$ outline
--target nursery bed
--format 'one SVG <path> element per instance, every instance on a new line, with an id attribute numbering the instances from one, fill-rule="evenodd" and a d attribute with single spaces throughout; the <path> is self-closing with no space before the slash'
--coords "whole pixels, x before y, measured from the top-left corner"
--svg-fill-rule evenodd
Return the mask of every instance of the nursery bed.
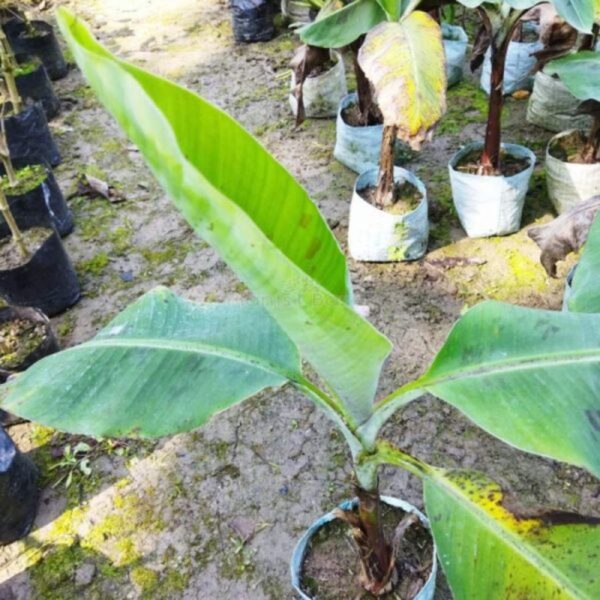
<path id="1" fill-rule="evenodd" d="M 45 483 L 40 512 L 31 536 L 0 550 L 0 598 L 14 600 L 54 598 L 197 598 L 253 600 L 291 598 L 288 563 L 297 536 L 311 522 L 353 492 L 342 439 L 323 417 L 292 388 L 264 394 L 219 416 L 201 430 L 158 442 L 90 442 L 91 476 L 76 474 L 71 485 L 51 486 L 65 470 L 50 468 L 60 460 L 62 447 L 80 440 L 30 424 L 11 427 L 11 435 L 40 465 Z M 129 302 L 158 284 L 166 285 L 190 299 L 202 301 L 244 300 L 250 296 L 212 249 L 194 235 L 158 187 L 135 149 L 124 139 L 76 71 L 55 85 L 65 110 L 51 125 L 64 159 L 56 174 L 74 213 L 75 231 L 64 241 L 81 277 L 83 297 L 77 306 L 52 321 L 64 346 L 85 341 Z M 449 110 L 434 139 L 408 166 L 428 185 L 432 231 L 428 255 L 415 263 L 363 264 L 350 262 L 357 304 L 369 305 L 371 320 L 393 340 L 395 349 L 386 366 L 381 394 L 422 373 L 463 307 L 490 298 L 523 305 L 560 309 L 563 282 L 548 279 L 538 261 L 538 251 L 524 229 L 553 218 L 540 166 L 536 166 L 520 232 L 504 238 L 467 239 L 453 211 L 446 164 L 459 145 L 482 138 L 486 98 L 473 77 L 449 91 Z M 346 245 L 349 203 L 356 175 L 333 159 L 335 120 L 308 121 L 295 131 L 288 103 L 287 63 L 297 42 L 292 33 L 282 32 L 271 42 L 245 46 L 234 45 L 225 0 L 129 0 L 70 0 L 62 2 L 86 18 L 113 51 L 198 91 L 241 121 L 301 180 L 324 213 L 344 249 Z M 517 494 L 525 506 L 542 504 L 600 516 L 599 483 L 581 470 L 513 451 L 482 432 L 451 408 L 429 397 L 413 403 L 386 425 L 385 435 L 416 456 L 442 465 L 479 468 Z M 549 134 L 525 122 L 526 102 L 508 98 L 504 128 L 506 140 L 529 146 L 541 160 Z M 405 472 L 384 469 L 381 490 L 421 506 L 420 482 Z M 114 185 L 125 199 L 121 203 L 80 195 L 77 181 L 85 173 Z M 450 598 L 443 581 L 436 599 Z"/>

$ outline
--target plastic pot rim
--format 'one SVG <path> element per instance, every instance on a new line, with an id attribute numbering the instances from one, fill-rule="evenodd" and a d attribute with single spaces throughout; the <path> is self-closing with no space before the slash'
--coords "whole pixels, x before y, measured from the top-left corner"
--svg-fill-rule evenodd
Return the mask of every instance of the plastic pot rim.
<path id="1" fill-rule="evenodd" d="M 328 523 L 337 519 L 334 511 L 330 511 L 312 523 L 298 541 L 293 551 L 290 563 L 290 571 L 293 590 L 303 600 L 315 600 L 301 590 L 302 568 L 308 549 L 309 542 L 319 529 Z M 437 549 L 432 535 L 433 545 L 433 555 L 431 572 L 424 586 L 413 600 L 427 600 L 432 599 L 435 590 L 438 564 L 437 563 Z M 417 515 L 422 524 L 431 532 L 428 518 L 417 508 L 406 501 L 390 496 L 381 495 L 380 499 L 383 503 Z M 358 506 L 358 498 L 344 501 L 337 506 L 342 510 L 352 510 Z"/>
<path id="2" fill-rule="evenodd" d="M 60 237 L 55 228 L 48 224 L 42 224 L 33 224 L 29 226 L 20 228 L 23 233 L 31 229 L 40 228 L 49 231 L 50 233 L 38 247 L 35 252 L 32 252 L 28 260 L 12 268 L 8 269 L 2 268 L 0 265 L 0 273 L 9 273 L 23 269 L 25 269 L 44 248 L 46 246 L 53 236 L 57 236 L 60 242 Z M 9 233 L 9 239 L 11 236 Z"/>
<path id="3" fill-rule="evenodd" d="M 19 319 L 23 319 L 42 324 L 44 327 L 45 336 L 36 347 L 31 350 L 28 355 L 24 357 L 20 364 L 9 369 L 0 366 L 0 380 L 29 366 L 46 355 L 53 353 L 59 349 L 58 342 L 54 333 L 50 320 L 44 312 L 34 307 L 24 307 L 7 305 L 7 306 L 0 308 L 0 324 Z M 36 354 L 40 354 L 39 359 Z"/>
<path id="4" fill-rule="evenodd" d="M 321 79 L 330 74 L 337 68 L 342 60 L 341 53 L 335 50 L 330 50 L 330 54 L 331 60 L 335 60 L 335 64 L 332 67 L 313 77 L 308 76 L 304 83 L 310 80 L 312 82 L 317 82 Z M 292 78 L 294 78 L 294 74 L 292 72 Z"/>
<path id="5" fill-rule="evenodd" d="M 407 182 L 414 186 L 418 190 L 422 197 L 417 206 L 413 210 L 397 215 L 388 213 L 384 210 L 372 204 L 362 197 L 363 196 L 359 193 L 367 187 L 371 187 L 370 184 L 359 186 L 364 180 L 370 181 L 374 172 L 378 175 L 379 167 L 370 167 L 357 176 L 352 192 L 365 204 L 383 214 L 388 214 L 392 217 L 402 217 L 404 218 L 417 212 L 423 203 L 427 203 L 427 191 L 424 183 L 414 172 L 399 166 L 394 166 L 393 178 L 395 184 L 401 176 Z"/>
<path id="6" fill-rule="evenodd" d="M 599 163 L 575 163 L 563 160 L 555 156 L 551 152 L 551 148 L 554 143 L 559 139 L 575 133 L 581 133 L 586 134 L 586 131 L 582 129 L 574 128 L 559 132 L 552 136 L 549 140 L 546 146 L 546 161 L 550 159 L 566 165 L 575 165 L 584 167 L 587 166 L 595 166 Z"/>
<path id="7" fill-rule="evenodd" d="M 460 159 L 466 154 L 475 149 L 483 148 L 484 142 L 479 141 L 466 144 L 453 154 L 448 162 L 448 166 L 453 172 L 458 174 L 462 177 L 491 180 L 496 179 L 500 180 L 503 179 L 509 181 L 514 177 L 516 177 L 528 169 L 534 167 L 536 162 L 536 157 L 532 150 L 527 147 L 520 144 L 510 143 L 501 143 L 501 149 L 506 150 L 510 155 L 511 149 L 517 149 L 524 150 L 530 159 L 530 165 L 521 171 L 510 176 L 502 175 L 481 175 L 469 173 L 464 173 L 456 170 L 455 168 Z"/>
<path id="8" fill-rule="evenodd" d="M 361 130 L 368 130 L 371 128 L 374 130 L 378 128 L 382 128 L 384 124 L 364 125 L 352 125 L 346 122 L 343 117 L 342 111 L 350 106 L 354 105 L 358 105 L 358 96 L 357 92 L 351 92 L 342 98 L 339 105 L 338 112 L 338 117 L 343 123 L 347 127 L 352 129 Z"/>

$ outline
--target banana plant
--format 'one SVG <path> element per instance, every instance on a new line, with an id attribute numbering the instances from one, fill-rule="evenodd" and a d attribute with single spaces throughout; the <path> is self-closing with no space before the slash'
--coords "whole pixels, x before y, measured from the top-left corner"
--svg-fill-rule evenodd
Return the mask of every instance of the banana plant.
<path id="1" fill-rule="evenodd" d="M 584 251 L 577 265 L 571 286 L 571 294 L 568 300 L 568 307 L 570 311 L 590 313 L 600 313 L 600 280 L 597 276 L 600 269 L 600 219 L 597 215 L 590 229 Z"/>
<path id="2" fill-rule="evenodd" d="M 481 174 L 496 174 L 500 167 L 501 127 L 503 96 L 504 67 L 509 44 L 521 19 L 527 11 L 537 4 L 537 0 L 457 0 L 462 4 L 479 12 L 483 23 L 476 40 L 471 65 L 473 69 L 479 67 L 489 46 L 491 53 L 491 87 L 484 147 L 480 160 Z M 300 36 L 305 43 L 315 46 L 333 48 L 354 44 L 360 46 L 364 35 L 368 38 L 374 28 L 387 21 L 406 22 L 412 14 L 419 15 L 425 11 L 437 9 L 443 4 L 454 4 L 454 0 L 443 2 L 439 0 L 353 0 L 355 1 L 300 30 Z M 406 34 L 405 41 L 414 52 L 404 53 L 388 45 L 389 54 L 385 54 L 383 40 L 376 46 L 383 62 L 391 62 L 396 68 L 395 74 L 391 68 L 385 69 L 388 92 L 395 85 L 397 103 L 406 102 L 407 98 L 402 98 L 402 90 L 429 89 L 432 82 L 438 82 L 443 76 L 438 67 L 439 53 L 438 43 L 424 31 L 418 30 L 418 36 Z M 592 34 L 595 20 L 600 12 L 600 3 L 596 0 L 551 0 L 557 12 L 571 25 L 583 33 Z M 439 103 L 438 107 L 416 104 L 427 130 L 439 120 L 443 111 L 443 95 L 436 93 Z M 357 71 L 357 84 L 361 113 L 370 109 L 369 85 L 361 84 L 361 73 Z M 434 65 L 428 65 L 418 56 L 428 56 Z M 368 77 L 377 89 L 378 81 Z M 380 176 L 380 190 L 386 185 Z M 419 83 L 419 76 L 429 73 Z"/>
<path id="3" fill-rule="evenodd" d="M 433 17 L 423 10 L 417 10 L 422 1 L 382 0 L 356 0 L 354 2 L 317 20 L 300 31 L 302 41 L 313 46 L 329 48 L 350 45 L 357 53 L 355 64 L 359 108 L 365 125 L 369 122 L 369 116 L 381 112 L 384 125 L 380 159 L 380 168 L 375 203 L 381 209 L 394 203 L 393 155 L 395 140 L 399 139 L 416 149 L 431 136 L 433 129 L 445 111 L 446 72 L 441 27 Z"/>
<path id="4" fill-rule="evenodd" d="M 524 15 L 537 4 L 537 0 L 459 0 L 466 7 L 476 9 L 483 21 L 475 42 L 471 62 L 471 69 L 474 70 L 480 66 L 488 49 L 490 50 L 491 76 L 488 113 L 483 150 L 480 159 L 480 175 L 498 175 L 501 167 L 501 124 L 504 94 L 503 90 L 505 63 L 510 42 Z M 597 0 L 551 0 L 559 14 L 572 26 L 585 33 L 592 34 Z"/>
<path id="5" fill-rule="evenodd" d="M 424 11 L 413 10 L 418 2 L 409 3 L 405 9 L 400 1 L 387 2 L 386 20 L 372 28 L 367 34 L 358 53 L 358 62 L 375 92 L 375 99 L 383 117 L 384 124 L 380 157 L 380 167 L 374 204 L 382 208 L 394 204 L 394 146 L 397 138 L 406 143 L 412 148 L 418 150 L 423 142 L 431 138 L 433 130 L 445 111 L 447 84 L 441 26 L 433 17 Z"/>
<path id="6" fill-rule="evenodd" d="M 578 108 L 579 112 L 592 115 L 592 128 L 586 137 L 586 141 L 580 153 L 582 161 L 589 164 L 600 162 L 600 53 L 594 51 L 586 50 L 557 59 L 547 64 L 546 71 L 549 75 L 557 75 L 573 95 L 578 99 L 582 101 Z"/>
<path id="7" fill-rule="evenodd" d="M 220 412 L 267 388 L 290 384 L 316 404 L 340 430 L 348 444 L 360 505 L 353 521 L 367 589 L 379 596 L 390 588 L 396 560 L 382 531 L 379 515 L 378 469 L 385 464 L 403 468 L 423 479 L 425 504 L 443 566 L 456 598 L 533 598 L 600 598 L 600 578 L 594 557 L 600 552 L 599 520 L 567 513 L 512 514 L 498 485 L 479 472 L 434 467 L 380 437 L 380 429 L 396 411 L 428 392 L 454 406 L 491 434 L 522 450 L 574 464 L 600 477 L 600 314 L 560 313 L 485 302 L 463 314 L 426 373 L 374 403 L 381 369 L 392 348 L 390 341 L 355 311 L 346 261 L 331 231 L 304 189 L 263 147 L 232 118 L 196 94 L 115 57 L 95 40 L 86 24 L 62 7 L 57 19 L 75 59 L 97 95 L 142 154 L 153 173 L 194 230 L 213 246 L 253 293 L 257 301 L 238 304 L 197 304 L 178 297 L 163 287 L 149 292 L 122 312 L 90 341 L 46 358 L 10 382 L 0 405 L 13 413 L 69 432 L 98 436 L 158 437 L 199 428 Z M 317 376 L 306 375 L 302 360 L 311 364 Z"/>

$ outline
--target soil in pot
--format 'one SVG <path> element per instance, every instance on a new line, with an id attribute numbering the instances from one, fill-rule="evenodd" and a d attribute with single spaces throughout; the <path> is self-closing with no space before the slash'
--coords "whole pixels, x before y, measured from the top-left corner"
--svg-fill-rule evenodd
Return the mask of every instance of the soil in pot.
<path id="1" fill-rule="evenodd" d="M 313 538 L 308 548 L 303 569 L 303 591 L 311 597 L 320 600 L 371 600 L 376 598 L 359 585 L 360 564 L 356 547 L 351 535 L 348 525 L 338 520 L 334 520 L 322 527 Z M 386 600 L 404 599 L 411 600 L 417 595 L 429 577 L 432 568 L 433 542 L 431 534 L 417 518 L 396 545 L 397 567 L 399 576 L 398 583 L 393 592 L 380 597 Z M 381 504 L 383 529 L 387 539 L 392 540 L 397 527 L 407 513 L 398 508 Z"/>
<path id="2" fill-rule="evenodd" d="M 347 125 L 354 127 L 381 125 L 382 121 L 378 119 L 375 119 L 370 115 L 367 123 L 364 122 L 358 104 L 352 104 L 342 109 L 341 114 L 344 121 Z"/>
<path id="3" fill-rule="evenodd" d="M 500 157 L 500 167 L 497 171 L 487 174 L 493 176 L 500 176 L 509 177 L 521 172 L 530 167 L 530 160 L 526 158 L 512 156 L 507 150 L 501 150 Z M 486 175 L 487 173 L 482 173 L 480 162 L 481 156 L 481 149 L 476 149 L 464 155 L 455 167 L 455 171 L 475 175 Z"/>
<path id="4" fill-rule="evenodd" d="M 7 196 L 23 195 L 39 186 L 46 178 L 46 169 L 41 165 L 30 165 L 15 171 L 17 181 L 13 186 L 6 175 L 0 176 L 0 185 Z"/>
<path id="5" fill-rule="evenodd" d="M 13 168 L 16 178 L 16 183 L 11 185 L 2 165 L 0 165 L 0 184 L 7 198 L 12 213 L 15 220 L 20 227 L 26 227 L 31 224 L 52 226 L 57 230 L 60 236 L 65 236 L 73 230 L 73 218 L 62 193 L 50 168 L 38 157 L 21 158 L 16 157 L 12 160 Z M 0 237 L 7 235 L 9 231 L 6 223 L 0 220 Z"/>
<path id="6" fill-rule="evenodd" d="M 367 122 L 365 123 L 357 103 L 352 103 L 342 109 L 341 114 L 342 119 L 347 126 L 358 128 L 363 127 L 382 126 L 382 119 L 375 118 L 369 113 Z M 415 152 L 409 148 L 409 146 L 397 140 L 396 141 L 394 152 L 394 164 L 401 165 L 411 160 L 415 156 Z M 354 169 L 359 174 L 363 169 L 358 170 Z M 371 166 L 375 166 L 376 162 L 375 160 Z M 379 155 L 379 147 L 376 154 Z"/>
<path id="7" fill-rule="evenodd" d="M 382 208 L 385 212 L 390 214 L 399 215 L 410 213 L 418 207 L 423 198 L 423 196 L 413 184 L 407 181 L 395 183 L 393 193 L 393 205 Z M 374 185 L 357 191 L 361 197 L 375 207 L 379 208 L 376 202 L 376 197 L 377 189 Z"/>
<path id="8" fill-rule="evenodd" d="M 335 67 L 337 63 L 334 59 L 331 58 L 324 63 L 319 65 L 318 65 L 311 70 L 307 78 L 312 78 L 317 77 L 328 71 L 329 71 Z"/>
<path id="9" fill-rule="evenodd" d="M 29 307 L 6 306 L 0 309 L 0 383 L 4 383 L 10 375 L 24 370 L 42 358 L 58 351 L 59 346 L 49 321 L 45 314 L 36 309 Z M 6 423 L 7 414 L 0 410 L 0 422 Z"/>
<path id="10" fill-rule="evenodd" d="M 38 322 L 24 318 L 19 318 L 0 323 L 0 369 L 9 370 L 13 370 L 18 369 L 28 356 L 37 348 L 42 345 L 47 336 L 47 326 L 42 322 Z"/>
<path id="11" fill-rule="evenodd" d="M 0 240 L 0 270 L 2 271 L 15 269 L 28 263 L 31 258 L 41 247 L 44 243 L 53 233 L 51 229 L 40 227 L 33 227 L 22 232 L 25 245 L 29 252 L 30 256 L 25 257 L 19 250 L 10 236 Z"/>
<path id="12" fill-rule="evenodd" d="M 555 158 L 564 162 L 582 164 L 591 164 L 587 161 L 583 160 L 582 155 L 582 151 L 587 141 L 587 137 L 583 131 L 574 131 L 567 135 L 563 136 L 553 140 L 549 147 L 549 153 Z"/>

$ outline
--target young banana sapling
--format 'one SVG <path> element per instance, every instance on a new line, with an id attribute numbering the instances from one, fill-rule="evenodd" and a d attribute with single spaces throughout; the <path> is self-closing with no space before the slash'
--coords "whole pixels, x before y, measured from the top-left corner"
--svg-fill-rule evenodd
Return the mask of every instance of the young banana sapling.
<path id="1" fill-rule="evenodd" d="M 482 23 L 475 42 L 471 62 L 471 69 L 475 70 L 483 62 L 485 53 L 489 48 L 491 65 L 491 75 L 487 122 L 483 148 L 479 163 L 478 175 L 499 175 L 502 169 L 501 158 L 501 130 L 504 99 L 504 74 L 509 45 L 523 18 L 538 3 L 534 0 L 502 0 L 501 2 L 480 0 L 458 0 L 468 8 L 475 8 L 481 17 Z M 551 3 L 566 20 L 569 25 L 582 31 L 591 31 L 594 15 L 593 0 L 584 0 L 579 3 L 567 3 L 562 0 L 553 0 Z"/>
<path id="2" fill-rule="evenodd" d="M 444 113 L 446 84 L 445 59 L 440 25 L 425 9 L 434 7 L 432 3 L 416 0 L 407 3 L 399 0 L 357 0 L 347 5 L 330 11 L 312 24 L 306 26 L 299 32 L 302 40 L 313 46 L 329 48 L 347 45 L 355 52 L 355 67 L 360 114 L 365 124 L 369 124 L 369 115 L 380 112 L 384 126 L 380 157 L 380 169 L 374 202 L 380 209 L 394 205 L 394 149 L 397 138 L 416 149 L 431 136 L 432 130 Z"/>
<path id="3" fill-rule="evenodd" d="M 600 161 L 600 53 L 594 51 L 586 50 L 554 60 L 546 65 L 546 72 L 550 75 L 558 75 L 563 83 L 569 90 L 581 103 L 578 110 L 583 114 L 589 114 L 592 118 L 592 125 L 581 148 L 577 162 L 592 164 Z"/>
<path id="4" fill-rule="evenodd" d="M 589 555 L 600 552 L 600 530 L 597 520 L 576 515 L 514 515 L 503 501 L 502 489 L 479 472 L 432 467 L 379 436 L 382 426 L 397 410 L 428 392 L 458 408 L 482 428 L 519 449 L 579 465 L 600 476 L 599 436 L 596 427 L 600 404 L 596 390 L 600 384 L 600 314 L 559 313 L 486 302 L 463 314 L 425 375 L 373 403 L 381 370 L 392 348 L 389 340 L 355 312 L 346 262 L 333 235 L 303 188 L 258 142 L 226 114 L 193 93 L 116 58 L 93 38 L 87 26 L 65 9 L 59 9 L 59 23 L 79 65 L 99 97 L 143 155 L 152 171 L 196 232 L 213 245 L 255 296 L 257 302 L 241 304 L 197 304 L 180 299 L 164 288 L 149 292 L 122 312 L 92 340 L 42 360 L 11 382 L 1 406 L 11 412 L 67 431 L 99 436 L 160 436 L 196 429 L 216 414 L 266 388 L 290 383 L 316 404 L 341 431 L 349 446 L 360 505 L 352 520 L 363 566 L 362 582 L 367 589 L 380 596 L 392 586 L 395 558 L 382 532 L 379 511 L 378 469 L 387 463 L 406 469 L 423 480 L 425 505 L 446 574 L 456 598 L 592 598 L 600 596 L 600 575 Z M 324 385 L 319 385 L 303 373 L 301 357 L 313 366 Z"/>

